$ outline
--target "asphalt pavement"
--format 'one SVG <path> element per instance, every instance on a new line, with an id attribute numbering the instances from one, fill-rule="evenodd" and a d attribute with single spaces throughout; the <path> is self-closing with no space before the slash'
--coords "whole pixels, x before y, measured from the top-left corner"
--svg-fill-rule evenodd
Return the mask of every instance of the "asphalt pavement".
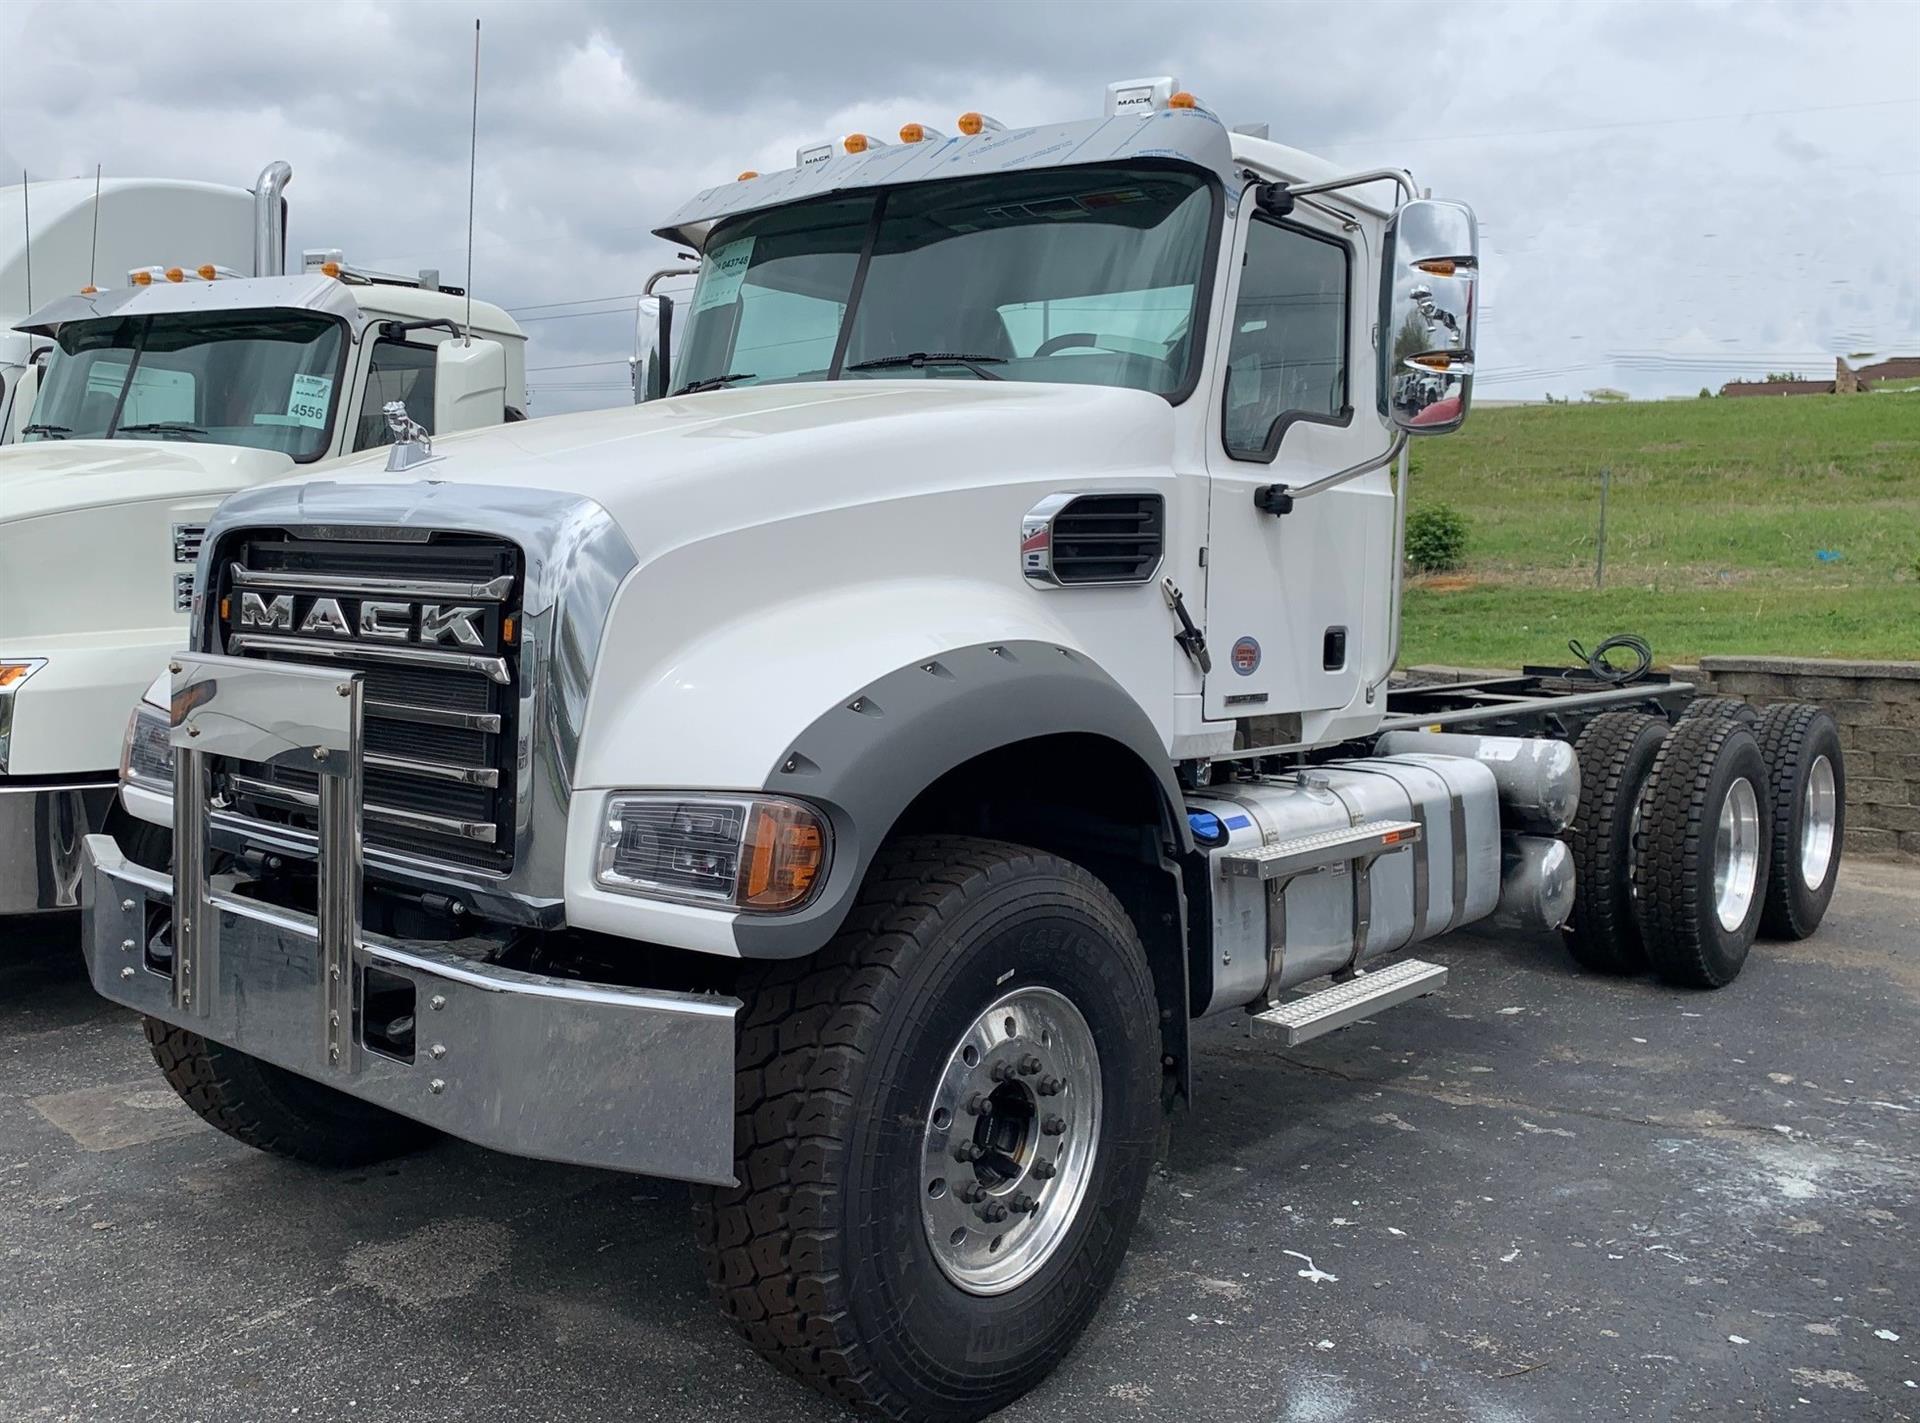
<path id="1" fill-rule="evenodd" d="M 1456 935 L 1422 951 L 1453 968 L 1449 990 L 1295 1050 L 1249 1034 L 1238 1018 L 1201 1026 L 1196 1107 L 1178 1123 L 1115 1292 L 1074 1354 L 1047 1383 L 1002 1415 L 1011 1423 L 1090 1419 L 1361 1423 L 1395 1420 L 1915 1419 L 1920 1401 L 1920 870 L 1865 862 L 1847 867 L 1825 928 L 1810 942 L 1760 945 L 1741 980 L 1713 995 L 1577 976 L 1555 942 Z M 198 1123 L 152 1069 L 135 1019 L 90 993 L 71 928 L 0 929 L 0 1418 L 233 1422 L 291 1418 L 538 1423 L 542 1420 L 831 1420 L 848 1416 L 761 1364 L 709 1307 L 691 1246 L 683 1186 L 510 1159 L 452 1142 L 381 1168 L 338 1175 L 255 1154 Z"/>

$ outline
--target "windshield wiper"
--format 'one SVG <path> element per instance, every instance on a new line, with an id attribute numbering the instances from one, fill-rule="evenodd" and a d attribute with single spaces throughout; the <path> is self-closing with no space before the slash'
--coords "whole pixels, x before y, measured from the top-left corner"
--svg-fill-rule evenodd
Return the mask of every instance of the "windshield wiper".
<path id="1" fill-rule="evenodd" d="M 983 368 L 984 364 L 1005 364 L 1005 358 L 981 354 L 916 352 L 872 358 L 847 365 L 844 369 L 850 371 L 876 370 L 888 368 L 909 367 L 916 369 L 939 365 L 957 365 L 966 368 L 983 380 L 1000 380 L 1005 378 Z"/>
<path id="2" fill-rule="evenodd" d="M 23 434 L 47 435 L 57 437 L 63 437 L 72 434 L 70 427 L 62 425 L 36 422 L 25 425 L 22 429 Z"/>
<path id="3" fill-rule="evenodd" d="M 722 388 L 734 382 L 756 378 L 756 373 L 732 373 L 689 382 L 673 393 L 676 396 Z"/>
<path id="4" fill-rule="evenodd" d="M 186 422 L 168 421 L 158 421 L 119 426 L 115 434 L 140 434 L 144 433 L 205 435 L 206 431 L 202 428 Z"/>

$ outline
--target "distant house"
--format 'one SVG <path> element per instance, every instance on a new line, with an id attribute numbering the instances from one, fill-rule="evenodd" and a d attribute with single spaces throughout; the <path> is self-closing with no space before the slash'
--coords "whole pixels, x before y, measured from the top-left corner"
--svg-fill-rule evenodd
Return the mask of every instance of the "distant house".
<path id="1" fill-rule="evenodd" d="M 1615 388 L 1603 387 L 1583 392 L 1589 401 L 1608 403 L 1614 403 L 1628 401 L 1629 397 L 1627 392 Z"/>
<path id="2" fill-rule="evenodd" d="M 1793 380 L 1789 381 L 1748 381 L 1730 382 L 1722 386 L 1719 394 L 1724 397 L 1788 396 L 1801 395 L 1830 395 L 1836 393 L 1836 381 Z"/>
<path id="3" fill-rule="evenodd" d="M 1859 369 L 1854 373 L 1863 390 L 1869 383 L 1890 380 L 1920 379 L 1920 357 L 1894 357 Z"/>

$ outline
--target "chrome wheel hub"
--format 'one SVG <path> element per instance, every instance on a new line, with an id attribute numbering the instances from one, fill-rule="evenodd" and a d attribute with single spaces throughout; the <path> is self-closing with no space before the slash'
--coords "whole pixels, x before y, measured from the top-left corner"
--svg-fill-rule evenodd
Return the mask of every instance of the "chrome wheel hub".
<path id="1" fill-rule="evenodd" d="M 1029 987 L 1007 994 L 981 1013 L 953 1047 L 928 1109 L 923 1135 L 921 1197 L 923 1222 L 934 1257 L 951 1281 L 971 1293 L 990 1296 L 1013 1289 L 1039 1270 L 1065 1237 L 1086 1194 L 1100 1130 L 1101 1096 L 1098 1048 L 1084 1017 L 1066 997 L 1049 988 Z"/>
<path id="2" fill-rule="evenodd" d="M 1743 777 L 1733 783 L 1723 801 L 1716 829 L 1713 868 L 1713 887 L 1716 916 L 1722 928 L 1730 932 L 1737 931 L 1744 923 L 1757 891 L 1760 854 L 1760 821 L 1757 795 L 1751 781 Z"/>
<path id="3" fill-rule="evenodd" d="M 1833 855 L 1837 822 L 1838 798 L 1833 766 L 1828 757 L 1822 754 L 1814 762 L 1809 772 L 1801 811 L 1799 873 L 1807 889 L 1817 889 L 1825 880 Z"/>

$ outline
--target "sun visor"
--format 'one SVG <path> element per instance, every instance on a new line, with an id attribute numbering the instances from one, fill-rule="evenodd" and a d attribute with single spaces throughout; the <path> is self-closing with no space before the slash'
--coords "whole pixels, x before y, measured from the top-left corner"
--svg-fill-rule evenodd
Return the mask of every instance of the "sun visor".
<path id="1" fill-rule="evenodd" d="M 862 152 L 833 154 L 797 167 L 708 188 L 683 205 L 656 233 L 667 240 L 698 248 L 720 220 L 831 193 L 1015 171 L 1159 159 L 1183 162 L 1210 171 L 1231 189 L 1234 170 L 1229 134 L 1214 115 L 1202 109 L 1174 109 L 1143 116 L 1132 114 L 1023 129 L 1003 130 L 892 145 L 872 145 Z"/>
<path id="2" fill-rule="evenodd" d="M 316 275 L 208 280 L 193 278 L 179 282 L 162 281 L 61 297 L 44 305 L 13 329 L 51 338 L 68 322 L 185 313 L 212 313 L 277 309 L 310 312 L 338 317 L 348 323 L 357 341 L 369 319 L 337 279 Z"/>

